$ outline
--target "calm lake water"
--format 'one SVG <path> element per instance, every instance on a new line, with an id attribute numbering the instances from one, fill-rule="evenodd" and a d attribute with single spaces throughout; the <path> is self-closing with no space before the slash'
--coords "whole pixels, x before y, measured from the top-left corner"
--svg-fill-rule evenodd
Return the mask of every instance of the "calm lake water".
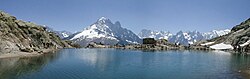
<path id="1" fill-rule="evenodd" d="M 16 58 L 0 59 L 0 79 L 245 79 L 238 71 L 238 70 L 247 68 L 250 64 L 250 57 L 246 56 L 232 54 L 225 52 L 216 52 L 194 51 L 148 51 L 132 50 L 110 49 L 64 49 L 52 54 L 47 54 L 42 56 L 26 58 Z"/>

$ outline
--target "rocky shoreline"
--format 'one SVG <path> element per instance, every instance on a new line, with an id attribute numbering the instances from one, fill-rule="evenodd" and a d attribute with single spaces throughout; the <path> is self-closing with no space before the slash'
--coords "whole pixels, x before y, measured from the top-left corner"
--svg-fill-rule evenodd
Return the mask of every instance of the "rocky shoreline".
<path id="1" fill-rule="evenodd" d="M 22 57 L 31 57 L 38 56 L 52 52 L 58 51 L 60 49 L 43 49 L 43 50 L 39 52 L 33 51 L 35 52 L 16 52 L 8 53 L 0 55 L 0 59 L 9 58 Z"/>
<path id="2" fill-rule="evenodd" d="M 250 54 L 249 52 L 245 52 L 239 51 L 232 49 L 213 49 L 207 46 L 197 45 L 183 46 L 185 45 L 178 45 L 170 43 L 164 43 L 148 44 L 136 44 L 120 45 L 106 45 L 95 43 L 91 43 L 87 46 L 83 48 L 109 48 L 124 49 L 140 50 L 145 50 L 160 51 L 175 50 L 193 50 L 208 51 L 223 51 L 232 53 L 237 54 L 249 55 Z"/>
<path id="3" fill-rule="evenodd" d="M 152 44 L 134 44 L 122 45 L 116 44 L 118 45 L 107 45 L 91 42 L 93 43 L 91 43 L 84 48 L 111 48 L 126 49 L 132 49 L 147 50 L 214 50 L 212 49 L 207 47 L 201 46 L 192 46 L 194 45 L 187 46 L 174 44 L 167 42 L 160 42 Z"/>

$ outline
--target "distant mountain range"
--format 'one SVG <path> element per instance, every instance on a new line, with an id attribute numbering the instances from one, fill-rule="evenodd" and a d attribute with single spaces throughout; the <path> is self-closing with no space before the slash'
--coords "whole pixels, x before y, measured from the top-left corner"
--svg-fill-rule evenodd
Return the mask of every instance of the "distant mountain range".
<path id="1" fill-rule="evenodd" d="M 137 44 L 142 43 L 142 40 L 134 33 L 132 31 L 122 27 L 121 26 L 120 22 L 118 22 L 112 23 L 111 20 L 104 17 L 102 17 L 99 19 L 94 23 L 88 27 L 83 29 L 82 31 L 74 34 L 68 37 L 67 39 L 71 40 L 76 43 L 80 44 L 82 46 L 86 46 L 90 43 L 92 42 L 104 44 L 110 45 L 121 44 Z"/>
<path id="2" fill-rule="evenodd" d="M 49 32 L 53 32 L 59 36 L 60 38 L 68 40 L 72 40 L 75 43 L 79 44 L 84 47 L 88 45 L 88 44 L 92 42 L 104 44 L 109 45 L 122 44 L 120 45 L 129 44 L 137 44 L 142 43 L 142 39 L 145 38 L 153 38 L 157 40 L 160 39 L 167 39 L 169 42 L 184 45 L 188 45 L 193 44 L 198 41 L 211 39 L 217 37 L 224 35 L 229 33 L 230 31 L 229 29 L 221 30 L 213 30 L 209 32 L 202 33 L 197 31 L 190 31 L 186 32 L 180 31 L 175 34 L 173 34 L 168 31 L 155 31 L 144 29 L 137 35 L 130 30 L 127 29 L 122 27 L 119 21 L 112 23 L 110 19 L 103 17 L 102 17 L 99 19 L 94 23 L 81 31 L 76 33 L 72 33 L 65 31 L 56 31 L 50 28 L 45 26 Z"/>
<path id="3" fill-rule="evenodd" d="M 163 39 L 167 39 L 169 42 L 179 44 L 186 45 L 193 44 L 198 41 L 203 40 L 211 39 L 216 37 L 224 35 L 229 33 L 230 31 L 229 29 L 223 30 L 214 30 L 209 32 L 203 33 L 196 31 L 190 31 L 186 32 L 180 31 L 175 34 L 171 34 L 171 33 L 167 31 L 168 32 L 160 31 L 154 31 L 143 29 L 138 35 L 142 40 L 142 38 L 146 38 Z"/>
<path id="4" fill-rule="evenodd" d="M 209 32 L 203 33 L 204 38 L 206 39 L 210 39 L 221 36 L 225 35 L 229 33 L 230 33 L 231 30 L 230 29 L 226 29 L 224 30 L 213 30 Z"/>
<path id="5" fill-rule="evenodd" d="M 165 31 L 155 31 L 144 29 L 142 29 L 140 33 L 138 35 L 141 39 L 145 38 L 149 38 L 160 39 L 167 39 L 172 36 L 174 35 L 169 32 Z"/>
<path id="6" fill-rule="evenodd" d="M 72 33 L 68 31 L 56 31 L 53 29 L 49 27 L 44 25 L 43 27 L 47 28 L 46 29 L 46 31 L 51 32 L 53 32 L 57 35 L 62 39 L 66 38 L 73 34 L 74 33 Z"/>

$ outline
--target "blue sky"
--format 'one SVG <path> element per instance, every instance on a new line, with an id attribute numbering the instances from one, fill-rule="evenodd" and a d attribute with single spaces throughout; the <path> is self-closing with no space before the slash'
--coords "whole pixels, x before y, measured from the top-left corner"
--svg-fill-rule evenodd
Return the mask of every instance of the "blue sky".
<path id="1" fill-rule="evenodd" d="M 15 16 L 19 19 L 34 22 L 41 25 L 46 25 L 51 27 L 56 30 L 65 30 L 73 32 L 79 31 L 95 22 L 99 18 L 103 16 L 110 19 L 114 22 L 116 21 L 120 21 L 122 26 L 131 30 L 136 33 L 137 33 L 142 29 L 160 30 L 173 32 L 174 33 L 181 30 L 185 31 L 192 30 L 197 30 L 202 32 L 206 32 L 215 29 L 222 29 L 231 28 L 237 24 L 249 18 L 250 18 L 250 0 L 1 0 L 0 9 L 10 14 Z"/>

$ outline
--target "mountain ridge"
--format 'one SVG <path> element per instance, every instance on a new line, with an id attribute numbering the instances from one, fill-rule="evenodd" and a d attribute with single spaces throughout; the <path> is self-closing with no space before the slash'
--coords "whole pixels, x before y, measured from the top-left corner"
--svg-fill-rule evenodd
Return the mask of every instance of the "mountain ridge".
<path id="1" fill-rule="evenodd" d="M 168 31 L 153 31 L 144 29 L 137 35 L 141 38 L 153 38 L 158 40 L 161 39 L 165 39 L 169 40 L 169 42 L 183 45 L 187 45 L 194 44 L 196 42 L 203 40 L 211 39 L 217 37 L 224 35 L 230 32 L 230 30 L 229 29 L 221 30 L 213 30 L 209 32 L 205 32 L 203 33 L 196 31 L 191 31 L 183 32 L 185 31 L 180 31 L 175 34 L 173 34 Z"/>
<path id="2" fill-rule="evenodd" d="M 73 33 L 70 32 L 65 30 L 61 31 L 57 31 L 45 25 L 42 26 L 46 28 L 46 31 L 51 32 L 53 32 L 57 35 L 62 39 L 66 38 L 73 34 Z"/>
<path id="3" fill-rule="evenodd" d="M 132 31 L 122 27 L 119 21 L 117 21 L 114 23 L 112 23 L 110 19 L 103 17 L 102 17 L 95 22 L 89 26 L 85 28 L 80 32 L 76 33 L 68 38 L 67 39 L 74 41 L 76 43 L 80 44 L 80 45 L 85 47 L 86 46 L 91 42 L 101 43 L 104 44 L 108 45 L 123 44 L 121 45 L 128 44 L 136 44 L 141 43 L 141 39 L 135 34 Z"/>

